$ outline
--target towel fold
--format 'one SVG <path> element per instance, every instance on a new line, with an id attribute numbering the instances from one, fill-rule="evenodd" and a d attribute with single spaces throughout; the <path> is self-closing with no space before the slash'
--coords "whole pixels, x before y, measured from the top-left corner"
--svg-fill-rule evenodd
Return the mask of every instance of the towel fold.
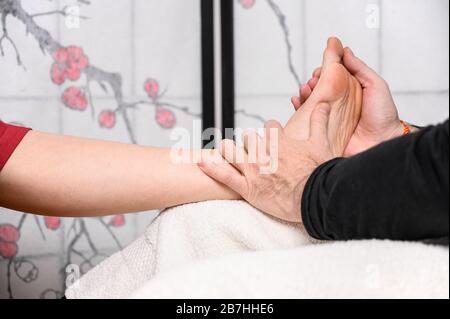
<path id="1" fill-rule="evenodd" d="M 242 201 L 212 201 L 173 208 L 162 212 L 149 226 L 144 235 L 122 251 L 115 254 L 93 269 L 67 290 L 66 295 L 68 299 L 89 298 L 197 298 L 239 298 L 354 297 L 437 297 L 448 298 L 448 249 L 417 244 L 376 241 L 320 244 L 310 238 L 302 226 L 283 222 L 264 214 Z M 376 288 L 370 288 L 372 278 Z M 363 285 L 364 280 L 369 280 L 367 286 Z"/>
<path id="2" fill-rule="evenodd" d="M 313 242 L 301 226 L 282 222 L 260 212 L 243 201 L 212 201 L 181 206 L 164 211 L 149 225 L 144 235 L 123 250 L 113 255 L 90 271 L 66 291 L 67 298 L 72 299 L 97 298 L 126 298 L 145 283 L 159 273 L 186 266 L 201 259 L 212 258 L 249 251 L 272 250 L 296 247 Z"/>
<path id="3" fill-rule="evenodd" d="M 179 299 L 344 299 L 354 298 L 372 299 L 449 298 L 449 277 L 448 248 L 434 247 L 416 243 L 404 243 L 385 241 L 356 241 L 344 243 L 333 243 L 295 248 L 281 251 L 259 252 L 247 253 L 200 261 L 187 267 L 160 273 L 135 293 L 131 298 L 144 299 L 172 298 Z"/>

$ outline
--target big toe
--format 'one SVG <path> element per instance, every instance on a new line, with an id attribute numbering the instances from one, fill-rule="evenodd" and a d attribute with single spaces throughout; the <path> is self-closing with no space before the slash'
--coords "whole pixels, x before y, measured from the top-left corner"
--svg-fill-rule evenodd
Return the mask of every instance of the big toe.
<path id="1" fill-rule="evenodd" d="M 324 53 L 323 60 L 323 67 L 326 67 L 334 63 L 342 63 L 342 62 L 344 55 L 344 48 L 342 43 L 339 39 L 335 37 L 330 37 L 332 38 L 329 38 L 327 43 L 327 47 Z"/>

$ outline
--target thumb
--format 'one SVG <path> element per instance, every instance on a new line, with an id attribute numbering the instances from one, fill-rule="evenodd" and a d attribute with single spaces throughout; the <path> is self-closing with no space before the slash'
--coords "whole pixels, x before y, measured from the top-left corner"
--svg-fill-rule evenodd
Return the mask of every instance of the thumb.
<path id="1" fill-rule="evenodd" d="M 380 76 L 372 69 L 360 59 L 356 57 L 351 49 L 347 47 L 344 50 L 344 57 L 343 59 L 344 65 L 352 75 L 354 75 L 363 86 L 364 87 L 372 86 L 378 81 L 382 80 Z"/>
<path id="2" fill-rule="evenodd" d="M 328 127 L 329 119 L 331 111 L 331 106 L 327 103 L 322 103 L 317 105 L 313 112 L 311 116 L 310 125 L 310 139 L 318 141 L 328 141 Z"/>

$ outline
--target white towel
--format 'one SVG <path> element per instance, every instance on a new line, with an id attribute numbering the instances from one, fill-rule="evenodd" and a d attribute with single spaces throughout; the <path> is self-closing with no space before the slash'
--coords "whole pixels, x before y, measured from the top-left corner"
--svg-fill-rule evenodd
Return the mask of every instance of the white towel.
<path id="1" fill-rule="evenodd" d="M 152 222 L 143 236 L 121 252 L 117 253 L 92 270 L 66 291 L 68 299 L 79 298 L 115 298 L 204 297 L 212 298 L 233 297 L 251 298 L 262 297 L 350 297 L 354 296 L 391 297 L 415 296 L 448 298 L 448 249 L 415 244 L 383 242 L 361 242 L 315 245 L 301 226 L 285 223 L 267 216 L 242 201 L 214 201 L 182 206 L 165 211 Z M 369 283 L 365 292 L 360 289 L 367 278 Z M 379 288 L 370 291 L 371 284 Z M 349 280 L 343 285 L 344 277 Z M 420 283 L 422 289 L 416 289 Z"/>
<path id="2" fill-rule="evenodd" d="M 156 298 L 199 299 L 209 298 L 214 299 L 300 299 L 395 298 L 449 298 L 449 278 L 448 249 L 417 244 L 376 241 L 363 241 L 359 242 L 336 243 L 303 247 L 280 251 L 246 253 L 198 262 L 187 267 L 160 273 L 134 294 L 132 298 L 143 299 Z"/>

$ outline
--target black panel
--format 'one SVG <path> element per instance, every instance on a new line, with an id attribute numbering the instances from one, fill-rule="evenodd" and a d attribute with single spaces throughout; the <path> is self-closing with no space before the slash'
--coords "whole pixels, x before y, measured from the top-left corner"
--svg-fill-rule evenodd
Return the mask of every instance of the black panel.
<path id="1" fill-rule="evenodd" d="M 234 68 L 235 68 L 234 59 L 234 1 L 226 0 L 221 0 L 221 25 L 222 47 L 222 121 L 223 135 L 226 128 L 234 128 L 235 124 L 235 77 Z M 232 138 L 232 136 L 227 136 L 227 138 Z"/>
<path id="2" fill-rule="evenodd" d="M 202 122 L 203 130 L 210 128 L 215 127 L 215 103 L 214 70 L 214 0 L 201 0 L 201 10 L 202 54 Z M 203 145 L 210 143 L 213 139 L 213 137 L 209 140 L 203 141 Z"/>

